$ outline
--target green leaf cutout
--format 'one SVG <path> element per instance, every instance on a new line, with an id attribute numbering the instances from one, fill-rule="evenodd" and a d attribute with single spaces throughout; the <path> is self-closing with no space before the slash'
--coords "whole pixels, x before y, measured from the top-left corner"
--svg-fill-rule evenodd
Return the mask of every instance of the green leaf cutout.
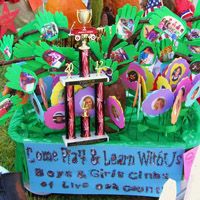
<path id="1" fill-rule="evenodd" d="M 31 70 L 29 70 L 23 67 L 23 65 L 21 65 L 13 64 L 12 66 L 7 68 L 7 73 L 6 71 L 5 76 L 8 81 L 6 84 L 8 87 L 16 90 L 25 92 L 25 93 L 29 94 L 33 93 L 35 89 L 38 82 L 38 79 L 35 73 Z"/>
<path id="2" fill-rule="evenodd" d="M 23 37 L 22 39 L 26 42 L 35 42 L 41 40 L 40 34 L 41 35 L 39 31 L 35 28 L 37 23 L 36 20 L 34 20 L 30 22 L 21 28 L 18 32 L 18 37 Z M 25 32 L 26 33 L 28 32 L 32 32 L 32 34 L 24 36 Z"/>
<path id="3" fill-rule="evenodd" d="M 139 53 L 138 60 L 139 64 L 141 64 L 143 66 L 150 66 L 154 64 L 155 64 L 157 56 L 157 50 L 154 44 L 144 43 L 140 43 L 139 47 L 138 45 Z M 148 55 L 152 56 L 151 57 L 151 58 L 148 56 L 147 58 L 147 54 Z"/>
<path id="4" fill-rule="evenodd" d="M 56 23 L 59 28 L 66 28 L 67 30 L 68 26 L 68 21 L 67 17 L 63 15 L 64 14 L 60 12 L 56 12 L 54 16 L 55 23 Z M 65 32 L 60 30 L 59 33 L 58 37 L 59 39 L 63 39 L 68 37 L 68 34 Z"/>
<path id="5" fill-rule="evenodd" d="M 165 32 L 167 34 L 173 39 L 181 39 L 187 32 L 188 28 L 186 22 L 171 11 L 166 7 L 164 6 L 156 10 L 151 14 L 150 23 L 150 24 L 154 25 L 159 28 L 159 29 L 161 32 Z"/>
<path id="6" fill-rule="evenodd" d="M 59 33 L 57 24 L 56 23 L 54 19 L 54 15 L 51 13 L 45 10 L 42 12 L 38 12 L 38 13 L 35 18 L 36 22 L 35 27 L 41 34 L 41 38 L 46 39 L 44 40 L 52 41 L 58 38 L 58 33 Z"/>
<path id="7" fill-rule="evenodd" d="M 18 58 L 22 58 L 34 56 L 35 47 L 36 47 L 35 43 L 31 42 L 32 43 L 28 43 L 22 40 L 19 40 L 19 42 L 15 44 L 14 49 L 13 47 L 13 52 L 14 56 Z"/>
<path id="8" fill-rule="evenodd" d="M 116 18 L 116 24 L 117 34 L 119 38 L 124 39 L 128 39 L 137 29 L 138 24 L 141 17 L 143 13 L 142 11 L 138 13 L 137 12 L 137 7 L 133 6 L 129 5 L 131 4 L 127 4 L 122 7 L 123 8 L 118 9 L 118 12 Z"/>
<path id="9" fill-rule="evenodd" d="M 111 42 L 113 38 L 116 33 L 116 26 L 114 25 L 110 26 L 106 26 L 105 29 L 105 35 L 103 35 L 101 39 L 102 39 L 102 50 L 105 54 L 107 52 Z"/>
<path id="10" fill-rule="evenodd" d="M 49 64 L 46 59 L 45 61 L 45 55 L 47 56 L 48 52 L 47 54 L 48 51 L 53 51 L 57 54 L 61 54 L 59 55 L 64 58 L 66 57 L 64 56 L 61 48 L 56 46 L 49 46 L 46 42 L 42 42 L 41 41 L 40 46 L 36 46 L 34 52 L 36 56 L 35 60 L 40 63 L 43 64 L 43 68 L 46 69 L 50 69 L 52 68 L 52 64 L 51 66 L 49 61 Z M 64 65 L 65 61 L 65 59 L 60 60 L 62 61 L 60 65 Z"/>
<path id="11" fill-rule="evenodd" d="M 156 44 L 158 56 L 162 63 L 163 62 L 167 62 L 174 59 L 174 54 L 175 56 L 174 51 L 175 53 L 173 41 L 167 38 L 162 40 L 158 43 L 158 41 Z"/>

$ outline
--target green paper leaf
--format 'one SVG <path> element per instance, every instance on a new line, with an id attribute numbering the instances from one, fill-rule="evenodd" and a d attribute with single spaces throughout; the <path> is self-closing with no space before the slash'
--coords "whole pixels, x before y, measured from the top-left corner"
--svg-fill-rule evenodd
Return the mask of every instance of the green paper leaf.
<path id="1" fill-rule="evenodd" d="M 157 50 L 155 46 L 153 45 L 155 44 L 145 43 L 140 43 L 140 45 L 138 47 L 139 50 L 138 63 L 142 65 L 143 66 L 149 66 L 155 64 L 157 56 Z M 153 58 L 150 58 L 149 60 L 149 55 Z M 148 54 L 148 57 L 145 57 L 147 56 Z M 148 58 L 148 60 L 146 60 L 147 58 Z M 148 52 L 147 50 L 148 48 Z"/>
<path id="2" fill-rule="evenodd" d="M 78 63 L 79 59 L 79 52 L 74 49 L 75 48 L 69 47 L 59 47 L 59 49 L 55 49 L 64 55 L 66 57 L 67 57 L 68 60 L 73 61 L 77 61 Z"/>
<path id="3" fill-rule="evenodd" d="M 29 94 L 33 93 L 35 89 L 38 82 L 38 79 L 36 75 L 33 71 L 29 70 L 28 69 L 23 67 L 23 65 L 19 65 L 13 64 L 12 66 L 7 68 L 7 73 L 6 71 L 5 76 L 8 81 L 6 84 L 8 87 L 17 90 L 22 91 Z"/>
<path id="4" fill-rule="evenodd" d="M 129 66 L 128 62 L 123 68 L 119 69 L 119 73 L 120 75 L 124 73 L 126 70 L 127 72 L 127 70 Z"/>
<path id="5" fill-rule="evenodd" d="M 121 42 L 115 46 L 114 47 L 113 49 L 114 51 L 120 48 L 123 48 L 127 46 L 129 44 L 125 41 L 123 41 Z"/>
<path id="6" fill-rule="evenodd" d="M 196 17 L 200 15 L 200 1 L 197 1 L 197 3 L 196 8 L 194 13 L 194 17 Z"/>
<path id="7" fill-rule="evenodd" d="M 150 21 L 149 23 L 159 28 L 161 32 L 164 32 L 174 39 L 178 39 L 177 38 L 181 39 L 187 32 L 188 28 L 186 22 L 175 14 L 170 10 L 166 7 L 164 6 L 158 9 L 154 9 L 156 10 L 151 14 Z M 177 25 L 172 25 L 175 24 Z"/>
<path id="8" fill-rule="evenodd" d="M 156 43 L 157 53 L 160 61 L 163 62 L 168 62 L 174 59 L 174 54 L 175 56 L 174 51 L 175 53 L 173 41 L 167 38 L 162 40 L 158 43 L 157 41 Z"/>
<path id="9" fill-rule="evenodd" d="M 113 38 L 116 33 L 116 25 L 111 25 L 113 26 L 106 26 L 104 30 L 105 30 L 105 35 L 103 35 L 101 39 L 102 41 L 102 50 L 104 54 L 107 53 L 109 47 Z"/>
<path id="10" fill-rule="evenodd" d="M 36 72 L 36 71 L 41 69 L 45 67 L 42 67 L 45 65 L 41 63 L 36 61 L 37 60 L 32 60 L 30 61 L 26 61 L 26 65 L 22 66 L 25 68 L 30 70 L 34 72 Z"/>
<path id="11" fill-rule="evenodd" d="M 47 55 L 47 51 L 56 51 L 53 53 L 61 54 L 60 56 L 66 57 L 63 54 L 62 49 L 61 47 L 53 46 L 49 46 L 46 42 L 42 42 L 41 41 L 40 46 L 36 46 L 34 52 L 36 56 L 35 60 L 40 63 L 42 64 L 44 69 L 50 69 L 55 66 L 51 65 L 53 66 L 49 65 L 52 63 L 48 63 L 45 59 L 44 61 L 44 56 L 45 54 L 48 58 L 49 56 Z M 65 60 L 63 60 L 62 63 L 59 63 L 60 66 L 59 67 L 55 67 L 55 68 L 59 68 L 63 65 L 65 64 Z M 60 62 L 62 62 L 58 60 L 56 63 L 59 61 Z M 51 58 L 52 60 L 52 57 Z"/>
<path id="12" fill-rule="evenodd" d="M 104 55 L 103 57 L 103 52 L 101 52 L 100 45 L 98 42 L 94 41 L 89 41 L 88 44 L 91 50 L 94 54 L 99 60 L 102 59 L 103 59 Z"/>
<path id="13" fill-rule="evenodd" d="M 64 14 L 60 12 L 56 12 L 54 16 L 55 23 L 56 23 L 58 27 L 66 28 L 67 30 L 68 26 L 68 21 L 67 17 L 63 15 Z M 59 31 L 59 33 L 58 38 L 63 39 L 68 38 L 68 34 L 67 33 L 63 31 Z"/>
<path id="14" fill-rule="evenodd" d="M 22 40 L 18 40 L 20 41 L 14 45 L 16 46 L 13 48 L 13 55 L 18 58 L 22 58 L 34 56 L 34 51 L 36 46 L 33 42 L 29 43 L 26 42 Z"/>
<path id="15" fill-rule="evenodd" d="M 59 34 L 58 27 L 54 19 L 54 15 L 51 13 L 45 10 L 42 12 L 38 12 L 38 13 L 35 18 L 36 24 L 35 23 L 35 28 L 41 33 L 41 37 L 46 40 L 51 41 L 57 39 Z M 57 14 L 56 16 L 56 20 L 60 19 L 60 14 Z M 64 17 L 61 17 L 61 19 L 65 19 Z M 65 23 L 66 20 L 64 20 Z"/>
<path id="16" fill-rule="evenodd" d="M 178 46 L 174 48 L 175 52 L 182 54 L 186 56 L 189 56 L 190 52 L 188 49 L 187 45 L 184 41 L 178 40 Z"/>
<path id="17" fill-rule="evenodd" d="M 64 13 L 59 12 L 55 12 L 54 19 L 56 23 L 59 27 L 68 28 L 68 21 L 67 17 L 62 14 Z"/>
<path id="18" fill-rule="evenodd" d="M 136 32 L 138 25 L 140 19 L 143 14 L 143 11 L 141 11 L 137 13 L 137 7 L 133 6 L 129 5 L 131 4 L 127 4 L 122 7 L 123 8 L 118 9 L 118 12 L 116 18 L 116 24 L 117 34 L 119 38 L 123 39 L 127 39 L 135 32 Z"/>
<path id="19" fill-rule="evenodd" d="M 196 17 L 200 16 L 200 1 L 197 1 L 197 3 L 195 11 L 193 16 Z M 197 20 L 193 22 L 192 25 L 192 29 L 200 29 L 200 20 Z"/>
<path id="20" fill-rule="evenodd" d="M 25 33 L 29 32 L 33 32 L 34 30 L 34 35 L 33 33 L 30 35 L 25 36 L 23 39 L 25 42 L 35 42 L 41 40 L 40 35 L 41 35 L 40 32 L 39 33 L 35 27 L 37 23 L 36 20 L 34 20 L 30 22 L 21 28 L 18 32 L 18 37 L 22 37 Z"/>

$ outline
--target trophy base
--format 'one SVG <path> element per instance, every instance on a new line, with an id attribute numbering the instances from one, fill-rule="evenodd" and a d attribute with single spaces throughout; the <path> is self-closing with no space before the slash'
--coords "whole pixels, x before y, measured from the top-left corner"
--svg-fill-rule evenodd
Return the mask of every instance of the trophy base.
<path id="1" fill-rule="evenodd" d="M 79 135 L 74 139 L 66 139 L 66 136 L 64 135 L 62 136 L 64 143 L 66 147 L 71 146 L 84 145 L 103 142 L 109 141 L 109 138 L 107 134 L 101 135 L 99 136 L 94 134 L 94 132 L 92 132 L 90 137 L 80 137 L 80 135 Z"/>

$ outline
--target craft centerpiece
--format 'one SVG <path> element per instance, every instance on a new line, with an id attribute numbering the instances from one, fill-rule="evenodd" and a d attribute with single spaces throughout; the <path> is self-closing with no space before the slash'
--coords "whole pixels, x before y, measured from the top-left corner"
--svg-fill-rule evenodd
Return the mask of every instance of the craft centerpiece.
<path id="1" fill-rule="evenodd" d="M 164 6 L 143 17 L 143 12 L 127 4 L 118 10 L 115 25 L 107 26 L 103 29 L 85 28 L 79 30 L 69 29 L 67 17 L 58 12 L 52 14 L 45 10 L 37 14 L 35 19 L 20 30 L 15 40 L 13 35 L 4 35 L 0 42 L 0 49 L 4 56 L 6 61 L 0 61 L 0 65 L 7 65 L 5 75 L 7 82 L 1 97 L 0 110 L 0 122 L 4 123 L 7 118 L 13 115 L 9 127 L 9 135 L 17 143 L 16 169 L 23 172 L 24 182 L 29 184 L 31 192 L 98 194 L 115 194 L 159 196 L 164 182 L 171 177 L 180 182 L 183 161 L 182 156 L 184 150 L 194 147 L 200 143 L 200 120 L 198 100 L 200 96 L 200 77 L 199 73 L 200 59 L 200 21 L 193 22 L 192 29 L 188 27 L 185 21 L 178 17 Z M 92 16 L 91 11 L 87 10 L 78 10 L 77 14 L 79 21 L 84 25 L 89 22 Z M 77 41 L 71 46 L 69 39 L 74 37 Z M 198 4 L 195 15 L 199 15 L 200 4 Z M 97 142 L 105 142 L 100 144 L 84 145 Z M 89 171 L 82 171 L 83 165 Z"/>

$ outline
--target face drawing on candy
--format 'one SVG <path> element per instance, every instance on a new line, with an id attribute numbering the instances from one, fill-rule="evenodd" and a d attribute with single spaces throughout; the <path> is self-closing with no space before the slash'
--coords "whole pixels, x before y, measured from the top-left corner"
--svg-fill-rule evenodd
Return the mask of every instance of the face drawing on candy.
<path id="1" fill-rule="evenodd" d="M 82 102 L 82 108 L 87 108 L 87 111 L 89 111 L 94 108 L 94 102 L 92 98 L 93 97 L 87 96 L 85 97 L 84 98 Z"/>
<path id="2" fill-rule="evenodd" d="M 127 73 L 128 77 L 127 77 L 130 82 L 138 81 L 138 76 L 137 71 L 136 73 L 133 69 L 132 71 L 130 71 Z"/>
<path id="3" fill-rule="evenodd" d="M 159 98 L 157 99 L 156 99 L 154 104 L 153 105 L 153 109 L 155 110 L 159 110 L 163 109 L 166 103 L 165 99 L 163 98 Z"/>
<path id="4" fill-rule="evenodd" d="M 197 87 L 194 91 L 191 98 L 193 100 L 197 98 L 197 95 L 199 91 L 200 87 Z"/>
<path id="5" fill-rule="evenodd" d="M 58 124 L 66 122 L 65 121 L 65 116 L 63 112 L 56 112 L 53 116 L 53 121 Z"/>
<path id="6" fill-rule="evenodd" d="M 178 80 L 179 80 L 180 77 L 182 73 L 182 69 L 179 65 L 178 69 L 177 67 L 172 74 L 172 81 L 174 81 L 174 82 Z"/>
<path id="7" fill-rule="evenodd" d="M 114 118 L 118 121 L 119 121 L 120 115 L 119 111 L 118 111 L 114 105 L 112 105 L 111 110 L 111 112 Z"/>

